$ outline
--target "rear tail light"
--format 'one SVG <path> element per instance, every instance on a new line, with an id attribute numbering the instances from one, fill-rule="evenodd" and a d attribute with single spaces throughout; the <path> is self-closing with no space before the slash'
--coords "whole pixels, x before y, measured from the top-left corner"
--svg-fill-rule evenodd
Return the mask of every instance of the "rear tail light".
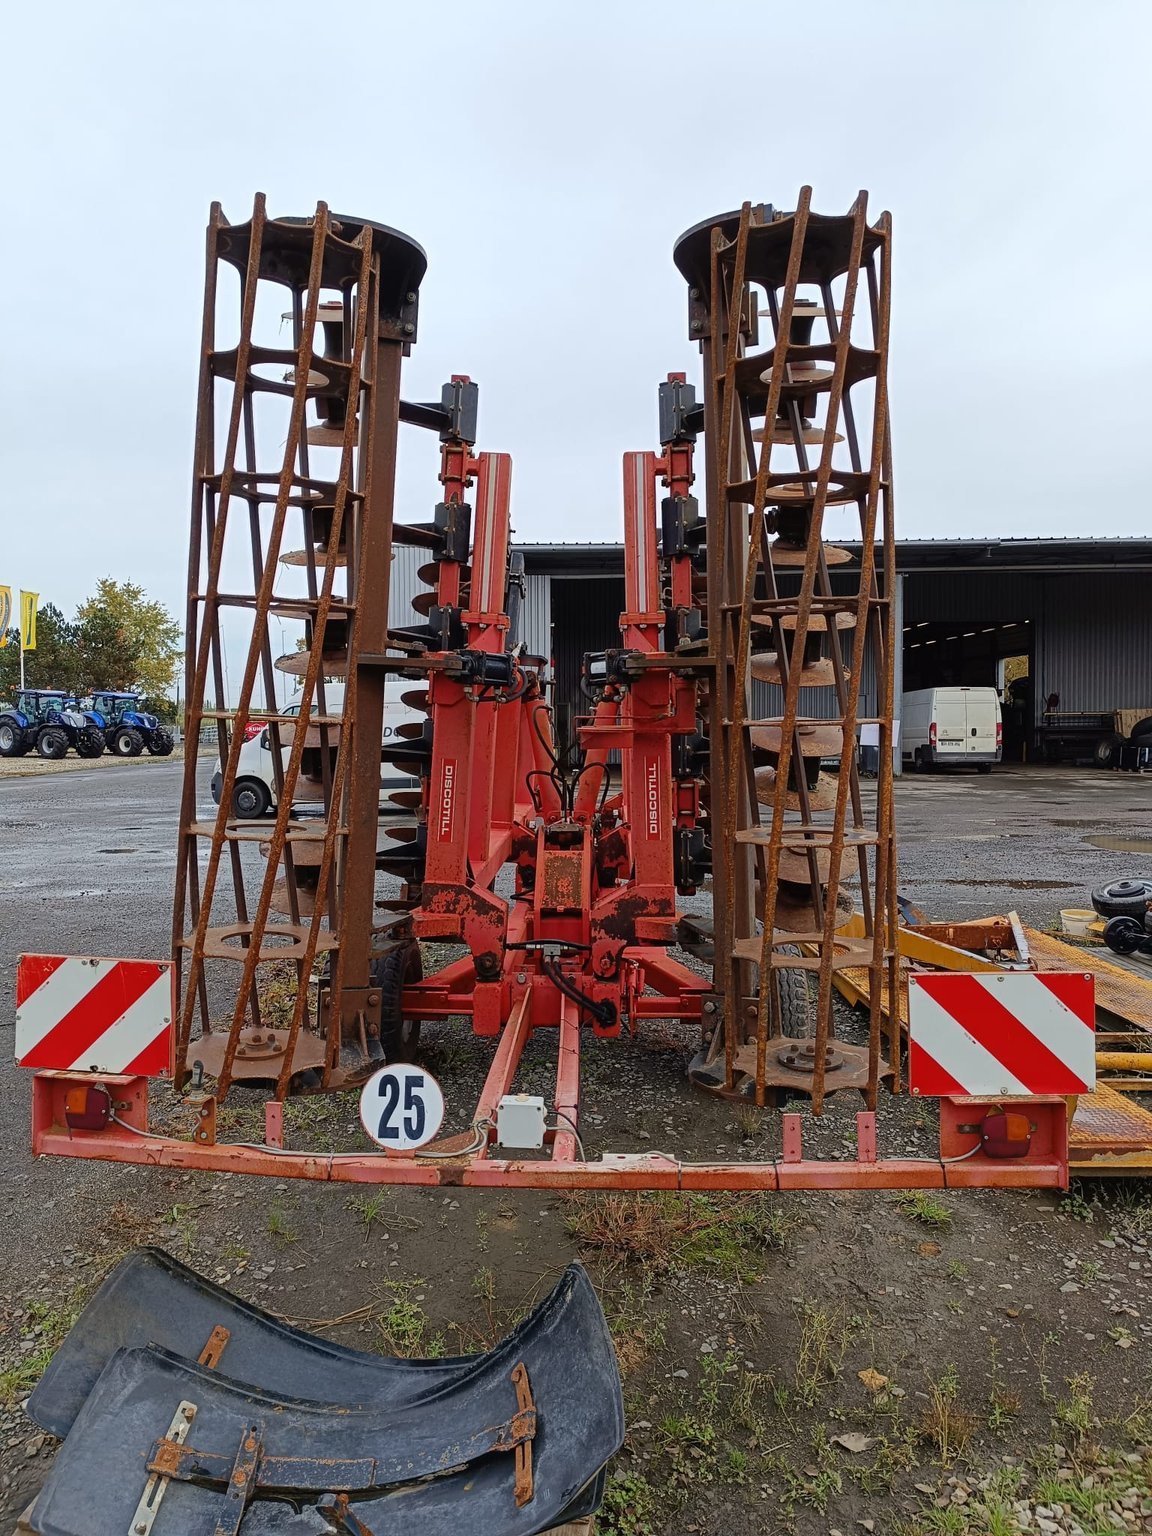
<path id="1" fill-rule="evenodd" d="M 937 723 L 933 720 L 929 725 L 929 731 L 928 735 L 929 745 L 934 748 L 937 744 Z"/>
<path id="2" fill-rule="evenodd" d="M 996 725 L 995 736 L 997 750 L 1002 747 L 1003 726 L 1001 721 L 997 721 Z"/>
<path id="3" fill-rule="evenodd" d="M 65 1121 L 70 1130 L 81 1130 L 96 1131 L 103 1130 L 110 1123 L 113 1113 L 113 1103 L 107 1088 L 102 1084 L 87 1084 L 67 1089 L 65 1100 Z"/>

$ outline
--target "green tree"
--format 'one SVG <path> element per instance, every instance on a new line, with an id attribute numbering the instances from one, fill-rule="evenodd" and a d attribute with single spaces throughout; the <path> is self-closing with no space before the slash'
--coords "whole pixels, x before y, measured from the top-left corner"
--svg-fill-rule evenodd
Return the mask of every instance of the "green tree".
<path id="1" fill-rule="evenodd" d="M 76 609 L 76 646 L 79 671 L 84 679 L 84 690 L 103 689 L 136 690 L 150 696 L 164 697 L 172 690 L 183 654 L 182 627 L 160 602 L 149 600 L 142 586 L 105 577 L 98 582 L 95 594 Z"/>
<path id="2" fill-rule="evenodd" d="M 24 654 L 27 687 L 74 689 L 83 685 L 77 652 L 77 625 L 69 622 L 55 605 L 47 603 L 39 607 L 37 617 L 37 648 Z M 20 686 L 20 633 L 18 627 L 8 631 L 8 643 L 0 649 L 0 697 L 10 701 Z"/>

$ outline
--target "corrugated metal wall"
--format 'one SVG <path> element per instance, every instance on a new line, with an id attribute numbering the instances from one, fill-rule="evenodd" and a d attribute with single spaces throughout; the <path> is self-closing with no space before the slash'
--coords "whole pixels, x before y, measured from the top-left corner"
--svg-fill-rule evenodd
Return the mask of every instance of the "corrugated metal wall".
<path id="1" fill-rule="evenodd" d="M 1034 697 L 1039 708 L 1047 693 L 1059 693 L 1063 711 L 1152 707 L 1152 578 L 1140 572 L 1032 573 L 963 570 L 954 572 L 908 572 L 903 576 L 903 626 L 920 622 L 993 623 L 1030 622 L 1034 652 Z M 531 653 L 551 656 L 551 575 L 532 571 L 528 574 L 523 637 Z M 426 551 L 398 544 L 394 549 L 390 607 L 393 624 L 408 622 L 411 598 L 421 587 L 416 572 L 426 561 Z M 816 689 L 802 692 L 802 709 L 810 717 L 824 718 L 837 712 L 832 690 Z M 869 648 L 865 656 L 860 713 L 873 716 L 877 707 L 875 670 Z M 755 709 L 767 716 L 781 713 L 780 690 L 757 684 Z M 556 559 L 563 564 L 562 546 Z"/>
<path id="2" fill-rule="evenodd" d="M 937 573 L 907 572 L 905 578 L 904 623 L 947 622 L 1002 623 L 1036 618 L 1036 581 L 1052 579 L 1019 572 L 981 572 L 967 570 L 959 572 Z"/>
<path id="3" fill-rule="evenodd" d="M 1036 577 L 1037 605 L 1035 614 L 1034 697 L 1041 701 L 1047 693 L 1059 693 L 1061 711 L 1091 711 L 1118 708 L 1152 708 L 1152 578 L 1145 573 L 1096 573 Z"/>
<path id="4" fill-rule="evenodd" d="M 424 588 L 417 575 L 418 569 L 431 558 L 429 552 L 414 546 L 394 543 L 389 595 L 389 622 L 394 628 L 413 622 L 411 603 L 413 597 Z"/>
<path id="5" fill-rule="evenodd" d="M 524 607 L 524 621 L 522 637 L 526 645 L 528 654 L 546 657 L 550 665 L 551 623 L 551 579 L 547 574 L 531 572 L 526 575 L 526 591 Z"/>
<path id="6" fill-rule="evenodd" d="M 1047 694 L 1058 693 L 1063 711 L 1100 711 L 1116 708 L 1152 706 L 1152 578 L 1141 572 L 1040 573 L 990 572 L 986 575 L 968 570 L 945 573 L 910 572 L 905 576 L 904 625 L 920 622 L 993 623 L 1029 622 L 1032 630 L 1034 703 L 1039 711 Z"/>
<path id="7" fill-rule="evenodd" d="M 418 570 L 431 559 L 429 552 L 412 546 L 396 544 L 394 548 L 389 601 L 390 624 L 399 626 L 412 621 L 411 600 L 418 592 L 426 589 L 417 576 Z M 527 573 L 521 639 L 526 643 L 529 654 L 550 657 L 550 576 L 538 573 Z"/>

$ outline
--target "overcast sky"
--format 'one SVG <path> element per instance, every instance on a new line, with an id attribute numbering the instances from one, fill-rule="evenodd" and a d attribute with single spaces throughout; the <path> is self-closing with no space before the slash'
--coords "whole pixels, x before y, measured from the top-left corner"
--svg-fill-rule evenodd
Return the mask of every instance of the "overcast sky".
<path id="1" fill-rule="evenodd" d="M 311 214 L 317 201 L 401 227 L 428 250 L 418 344 L 406 368 L 405 394 L 430 399 L 450 372 L 469 372 L 481 385 L 481 445 L 514 455 L 513 524 L 526 541 L 618 538 L 620 453 L 655 446 L 656 382 L 671 369 L 699 370 L 686 336 L 684 287 L 670 260 L 674 237 L 689 224 L 748 199 L 789 207 L 806 181 L 819 212 L 843 212 L 859 187 L 894 215 L 894 323 L 891 372 L 898 524 L 902 536 L 1149 534 L 1148 453 L 1152 333 L 1148 297 L 1150 238 L 1150 0 L 852 0 L 782 4 L 482 3 L 320 5 L 289 0 L 151 0 L 147 3 L 43 2 L 14 8 L 5 22 L 5 362 L 2 370 L 4 501 L 0 580 L 71 609 L 103 574 L 135 579 L 178 611 L 182 608 L 205 218 L 214 198 L 239 222 L 261 189 L 273 214 Z M 436 498 L 436 439 L 406 428 L 398 516 L 422 519 Z"/>

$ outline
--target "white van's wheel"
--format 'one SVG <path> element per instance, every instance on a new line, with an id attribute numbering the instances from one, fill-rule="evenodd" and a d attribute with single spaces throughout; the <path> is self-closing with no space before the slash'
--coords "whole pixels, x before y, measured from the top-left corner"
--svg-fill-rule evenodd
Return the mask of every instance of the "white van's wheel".
<path id="1" fill-rule="evenodd" d="M 266 785 L 255 779 L 242 779 L 235 785 L 232 800 L 232 813 L 237 819 L 254 820 L 266 815 L 271 806 L 271 796 Z"/>

